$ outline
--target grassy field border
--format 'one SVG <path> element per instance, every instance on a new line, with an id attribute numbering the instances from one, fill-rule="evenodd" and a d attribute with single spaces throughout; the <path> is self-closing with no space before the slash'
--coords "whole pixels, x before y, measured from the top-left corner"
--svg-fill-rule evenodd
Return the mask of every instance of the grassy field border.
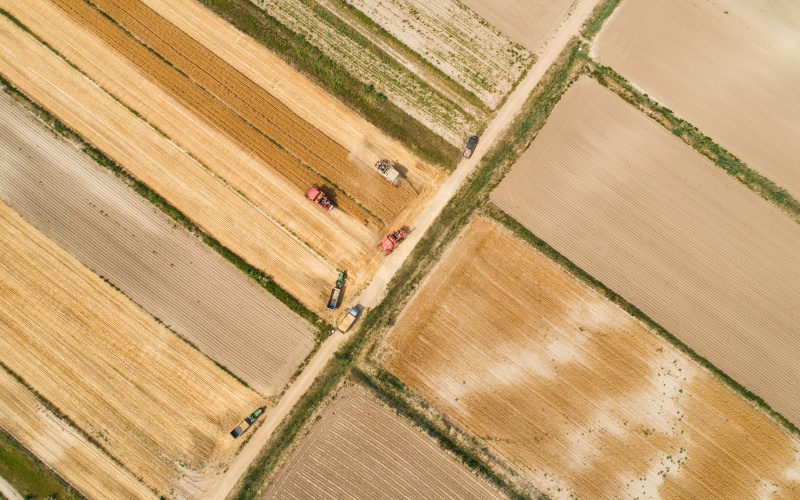
<path id="1" fill-rule="evenodd" d="M 367 121 L 392 138 L 397 140 L 422 159 L 452 171 L 459 161 L 459 150 L 392 103 L 368 85 L 364 85 L 340 65 L 325 55 L 302 36 L 292 31 L 249 0 L 199 0 L 202 4 L 212 12 L 277 55 L 293 68 L 357 113 Z"/>
<path id="2" fill-rule="evenodd" d="M 322 318 L 306 307 L 296 298 L 277 284 L 263 271 L 250 264 L 243 258 L 206 233 L 188 217 L 144 183 L 140 181 L 73 130 L 67 126 L 45 108 L 31 99 L 0 73 L 0 88 L 21 104 L 38 119 L 54 132 L 74 144 L 97 163 L 110 171 L 138 194 L 149 201 L 179 225 L 199 238 L 226 260 L 249 277 L 294 312 L 305 319 L 317 330 L 315 335 L 317 344 L 324 339 L 330 327 Z M 78 71 L 80 70 L 5 10 L 0 9 L 0 13 L 56 54 Z M 136 116 L 142 118 L 133 110 L 129 110 Z M 160 130 L 155 129 L 159 134 L 164 135 Z"/>
<path id="3" fill-rule="evenodd" d="M 0 475 L 10 484 L 25 498 L 82 499 L 86 497 L 69 485 L 61 476 L 45 464 L 7 432 L 0 427 Z M 1 494 L 0 498 L 4 498 Z"/>
<path id="4" fill-rule="evenodd" d="M 592 13 L 580 30 L 581 36 L 587 40 L 592 40 L 595 35 L 600 31 L 604 23 L 617 7 L 621 0 L 605 0 L 594 8 Z"/>
<path id="5" fill-rule="evenodd" d="M 602 85 L 618 95 L 624 100 L 658 123 L 699 153 L 761 197 L 781 210 L 796 222 L 800 223 L 800 202 L 785 190 L 766 177 L 751 168 L 737 157 L 728 151 L 687 121 L 678 117 L 669 109 L 661 105 L 632 86 L 629 81 L 612 69 L 587 56 L 587 60 L 595 67 L 590 75 Z"/>

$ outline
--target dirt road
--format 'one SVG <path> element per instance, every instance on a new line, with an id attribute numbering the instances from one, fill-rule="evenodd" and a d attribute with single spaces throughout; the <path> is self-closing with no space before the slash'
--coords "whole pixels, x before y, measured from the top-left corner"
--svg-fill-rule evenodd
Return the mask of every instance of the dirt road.
<path id="1" fill-rule="evenodd" d="M 567 44 L 572 36 L 576 34 L 599 0 L 581 0 L 572 15 L 559 29 L 537 62 L 509 97 L 494 119 L 488 125 L 472 158 L 461 162 L 458 167 L 443 184 L 437 194 L 418 218 L 405 242 L 389 256 L 370 284 L 355 301 L 367 309 L 378 304 L 386 294 L 386 286 L 432 223 L 504 130 L 512 121 L 534 88 Z M 283 396 L 277 406 L 270 411 L 266 420 L 221 477 L 214 484 L 203 498 L 225 498 L 267 442 L 275 428 L 288 414 L 293 406 L 311 385 L 338 347 L 348 336 L 335 333 L 322 344 L 308 365 Z"/>
<path id="2" fill-rule="evenodd" d="M 22 500 L 23 498 L 10 483 L 7 482 L 4 478 L 0 477 L 0 497 L 4 497 L 10 500 Z"/>

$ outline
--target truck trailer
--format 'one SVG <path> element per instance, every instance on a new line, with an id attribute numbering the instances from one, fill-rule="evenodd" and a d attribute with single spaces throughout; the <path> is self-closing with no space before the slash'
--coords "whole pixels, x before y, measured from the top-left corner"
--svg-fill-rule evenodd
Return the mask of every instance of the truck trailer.
<path id="1" fill-rule="evenodd" d="M 265 411 L 266 407 L 265 406 L 257 409 L 252 413 L 248 416 L 238 425 L 230 432 L 231 436 L 235 439 L 242 435 Z"/>

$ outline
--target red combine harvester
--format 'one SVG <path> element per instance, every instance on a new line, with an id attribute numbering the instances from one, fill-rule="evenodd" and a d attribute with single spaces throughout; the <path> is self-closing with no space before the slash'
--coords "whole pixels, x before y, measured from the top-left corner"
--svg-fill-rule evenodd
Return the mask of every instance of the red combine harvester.
<path id="1" fill-rule="evenodd" d="M 315 203 L 324 210 L 329 211 L 333 209 L 335 205 L 330 200 L 325 193 L 321 191 L 319 187 L 315 186 L 312 186 L 307 193 L 307 198 Z"/>
<path id="2" fill-rule="evenodd" d="M 394 232 L 386 236 L 386 237 L 378 246 L 383 249 L 386 255 L 389 255 L 400 242 L 406 237 L 407 233 L 404 229 L 401 228 Z"/>

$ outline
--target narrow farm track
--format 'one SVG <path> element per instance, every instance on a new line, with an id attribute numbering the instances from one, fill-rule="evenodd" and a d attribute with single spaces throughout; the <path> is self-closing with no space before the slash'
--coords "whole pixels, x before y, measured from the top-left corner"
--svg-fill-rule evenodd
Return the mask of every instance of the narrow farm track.
<path id="1" fill-rule="evenodd" d="M 0 194 L 0 198 L 30 223 L 96 273 L 107 279 L 138 305 L 195 345 L 201 352 L 222 365 L 262 394 L 269 396 L 279 393 L 313 347 L 313 334 L 310 325 L 196 237 L 182 228 L 112 174 L 69 144 L 55 137 L 9 96 L 0 93 Z"/>
<path id="2" fill-rule="evenodd" d="M 0 71 L 4 77 L 117 162 L 179 209 L 204 230 L 253 265 L 270 274 L 279 285 L 313 309 L 323 311 L 328 287 L 336 275 L 335 267 L 289 234 L 269 217 L 222 183 L 171 141 L 159 134 L 91 81 L 76 71 L 55 54 L 5 18 L 0 19 Z M 2 0 L 4 8 L 14 8 L 10 1 Z"/>
<path id="3" fill-rule="evenodd" d="M 246 413 L 265 402 L 172 333 L 21 218 L 5 204 L 0 204 L 0 323 L 0 361 L 70 418 L 80 430 L 96 439 L 105 450 L 157 492 L 193 496 L 202 491 L 207 475 L 214 475 L 239 447 L 227 433 Z"/>
<path id="4" fill-rule="evenodd" d="M 327 185 L 324 179 L 297 159 L 212 95 L 130 36 L 106 17 L 83 0 L 52 0 L 68 15 L 91 30 L 108 45 L 121 53 L 166 90 L 242 147 L 288 179 L 301 193 L 313 185 Z M 360 221 L 367 221 L 379 228 L 384 224 L 380 221 L 390 219 L 392 212 L 376 207 L 369 212 L 338 189 L 333 189 L 339 207 Z"/>
<path id="5" fill-rule="evenodd" d="M 346 149 L 300 118 L 279 101 L 212 52 L 138 0 L 99 0 L 92 2 L 113 18 L 143 43 L 157 52 L 174 66 L 289 152 L 373 212 L 397 212 L 416 194 L 405 182 L 400 189 L 395 189 L 368 169 L 350 160 Z"/>
<path id="6" fill-rule="evenodd" d="M 0 368 L 0 427 L 10 434 L 21 444 L 61 477 L 88 498 L 95 499 L 105 498 L 156 499 L 155 495 L 129 472 L 118 465 L 109 456 L 89 442 L 75 429 L 44 407 L 29 390 Z M 22 499 L 22 496 L 10 496 L 8 500 Z M 0 486 L 0 497 L 4 491 Z"/>
<path id="7" fill-rule="evenodd" d="M 309 202 L 300 190 L 192 111 L 154 82 L 129 60 L 110 48 L 87 29 L 62 13 L 60 9 L 47 0 L 30 0 L 24 4 L 6 5 L 12 14 L 31 30 L 115 97 L 130 107 L 205 165 L 213 175 L 218 175 L 268 216 L 296 235 L 305 235 L 305 243 L 332 262 L 336 268 L 353 270 L 353 279 L 366 281 L 373 266 L 358 267 L 365 253 L 373 250 L 379 235 L 338 210 L 327 214 Z M 312 236 L 326 233 L 325 239 Z"/>

